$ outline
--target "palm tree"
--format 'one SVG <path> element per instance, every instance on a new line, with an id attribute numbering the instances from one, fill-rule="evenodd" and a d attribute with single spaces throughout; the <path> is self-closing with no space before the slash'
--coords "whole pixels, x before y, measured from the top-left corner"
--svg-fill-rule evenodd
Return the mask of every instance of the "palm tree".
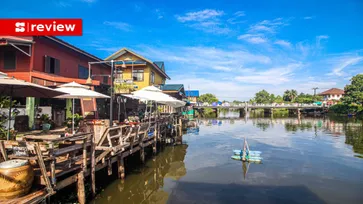
<path id="1" fill-rule="evenodd" d="M 286 101 L 290 101 L 290 97 L 291 93 L 290 95 L 290 90 L 286 90 L 283 95 L 283 100 Z"/>
<path id="2" fill-rule="evenodd" d="M 296 90 L 293 89 L 290 91 L 291 95 L 291 101 L 292 101 L 296 98 L 298 94 Z"/>

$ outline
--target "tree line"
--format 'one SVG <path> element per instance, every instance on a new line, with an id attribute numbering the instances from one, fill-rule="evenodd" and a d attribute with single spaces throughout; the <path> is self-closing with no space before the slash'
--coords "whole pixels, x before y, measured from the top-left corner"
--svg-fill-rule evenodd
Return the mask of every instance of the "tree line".
<path id="1" fill-rule="evenodd" d="M 260 103 L 264 104 L 273 103 L 284 103 L 288 102 L 297 103 L 311 103 L 319 101 L 322 101 L 323 97 L 322 96 L 316 95 L 306 94 L 302 92 L 299 95 L 296 90 L 292 89 L 290 90 L 286 90 L 283 94 L 282 96 L 278 95 L 276 96 L 273 94 L 271 94 L 265 90 L 262 90 L 256 93 L 254 98 L 250 99 L 250 103 Z"/>

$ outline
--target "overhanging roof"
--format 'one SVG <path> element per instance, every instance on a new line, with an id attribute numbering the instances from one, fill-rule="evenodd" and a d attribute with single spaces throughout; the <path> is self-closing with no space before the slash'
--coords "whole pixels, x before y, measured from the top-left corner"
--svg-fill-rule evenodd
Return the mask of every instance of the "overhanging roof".
<path id="1" fill-rule="evenodd" d="M 105 59 L 106 60 L 114 60 L 121 56 L 127 52 L 128 52 L 144 60 L 152 66 L 161 74 L 168 79 L 170 79 L 170 78 L 165 72 L 165 71 L 160 68 L 150 60 L 130 50 L 126 48 L 123 48 L 118 51 L 114 53 Z"/>

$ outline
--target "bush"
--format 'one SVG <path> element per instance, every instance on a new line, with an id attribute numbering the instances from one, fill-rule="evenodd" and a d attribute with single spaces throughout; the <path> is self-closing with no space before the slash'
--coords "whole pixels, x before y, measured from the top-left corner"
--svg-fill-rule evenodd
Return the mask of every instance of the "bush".
<path id="1" fill-rule="evenodd" d="M 338 114 L 354 114 L 361 113 L 363 112 L 363 108 L 362 105 L 355 104 L 351 104 L 349 105 L 340 103 L 335 105 L 334 105 L 329 108 L 329 112 L 335 113 Z"/>

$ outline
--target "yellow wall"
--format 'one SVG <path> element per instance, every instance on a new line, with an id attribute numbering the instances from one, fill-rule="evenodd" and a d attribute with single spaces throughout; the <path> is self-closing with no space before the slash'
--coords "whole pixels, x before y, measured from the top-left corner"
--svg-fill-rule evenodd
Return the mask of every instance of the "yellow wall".
<path id="1" fill-rule="evenodd" d="M 148 62 L 146 65 L 140 66 L 134 66 L 134 69 L 144 69 L 144 74 L 143 81 L 134 81 L 134 84 L 138 86 L 138 90 L 139 89 L 143 88 L 147 86 L 153 85 L 151 82 L 151 69 L 155 74 L 155 81 L 154 85 L 158 85 L 163 83 L 164 82 L 165 84 L 165 77 L 161 76 L 159 72 L 151 65 Z M 116 59 L 114 60 L 127 60 L 125 61 L 131 60 L 135 61 L 136 60 L 144 60 L 132 54 L 127 52 Z M 123 72 L 123 79 L 132 79 L 131 67 L 133 66 L 129 65 L 128 64 L 127 68 L 122 68 Z"/>

